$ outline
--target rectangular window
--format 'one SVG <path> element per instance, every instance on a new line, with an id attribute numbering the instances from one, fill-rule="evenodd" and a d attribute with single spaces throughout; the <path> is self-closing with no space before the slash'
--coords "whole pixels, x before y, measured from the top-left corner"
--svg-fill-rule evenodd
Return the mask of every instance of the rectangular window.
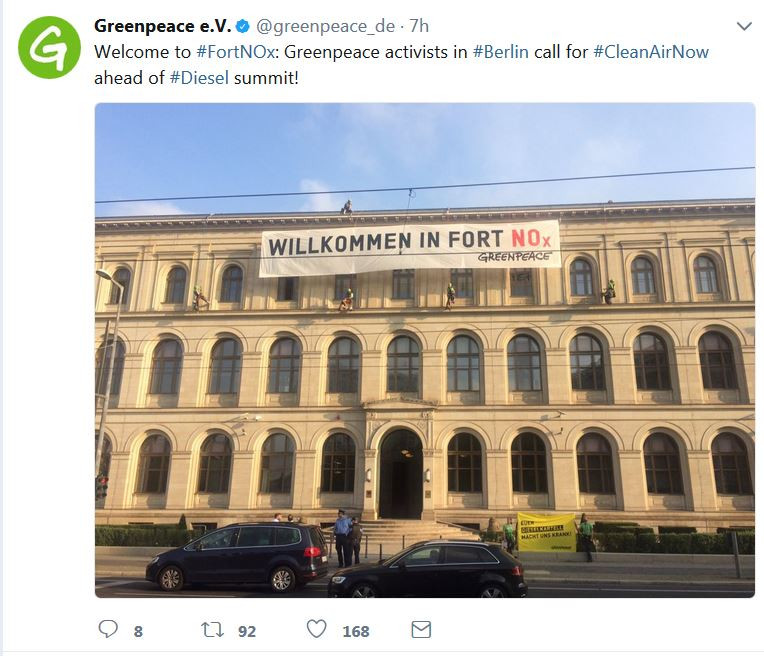
<path id="1" fill-rule="evenodd" d="M 451 282 L 455 289 L 455 294 L 456 298 L 473 299 L 473 269 L 451 269 Z"/>
<path id="2" fill-rule="evenodd" d="M 512 297 L 533 297 L 532 275 L 532 271 L 529 269 L 510 269 L 510 292 Z"/>
<path id="3" fill-rule="evenodd" d="M 392 297 L 397 300 L 405 300 L 414 298 L 414 269 L 402 269 L 400 270 L 394 270 L 392 274 L 393 278 L 392 280 L 393 284 Z"/>
<path id="4" fill-rule="evenodd" d="M 345 298 L 345 295 L 348 289 L 352 289 L 354 293 L 355 298 L 358 298 L 356 286 L 356 278 L 355 274 L 341 274 L 339 275 L 335 275 L 334 298 L 336 301 L 340 301 Z"/>
<path id="5" fill-rule="evenodd" d="M 273 543 L 274 529 L 270 527 L 242 527 L 239 532 L 238 547 L 248 547 L 269 546 Z"/>
<path id="6" fill-rule="evenodd" d="M 274 545 L 290 545 L 299 543 L 301 539 L 299 530 L 295 528 L 275 527 L 275 534 Z"/>
<path id="7" fill-rule="evenodd" d="M 297 301 L 297 291 L 299 278 L 295 277 L 283 277 L 278 279 L 277 300 L 280 301 Z"/>

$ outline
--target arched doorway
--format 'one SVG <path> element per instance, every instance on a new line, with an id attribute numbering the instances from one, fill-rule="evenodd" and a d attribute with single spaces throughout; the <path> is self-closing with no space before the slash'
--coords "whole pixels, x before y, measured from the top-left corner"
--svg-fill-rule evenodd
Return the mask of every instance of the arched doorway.
<path id="1" fill-rule="evenodd" d="M 380 451 L 380 471 L 379 514 L 380 518 L 420 519 L 422 512 L 423 465 L 422 446 L 420 439 L 411 431 L 401 429 L 389 433 L 382 441 Z"/>

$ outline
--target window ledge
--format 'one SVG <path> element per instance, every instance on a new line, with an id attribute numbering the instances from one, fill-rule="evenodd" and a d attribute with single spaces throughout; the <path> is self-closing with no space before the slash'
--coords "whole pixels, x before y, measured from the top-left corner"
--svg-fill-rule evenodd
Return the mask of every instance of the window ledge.
<path id="1" fill-rule="evenodd" d="M 594 304 L 597 302 L 595 296 L 591 295 L 583 296 L 571 295 L 569 299 L 569 304 L 577 305 L 584 304 Z"/>
<path id="2" fill-rule="evenodd" d="M 477 405 L 481 404 L 481 395 L 479 391 L 449 391 L 447 394 L 447 400 L 449 404 L 464 405 Z"/>
<path id="3" fill-rule="evenodd" d="M 584 404 L 588 403 L 595 404 L 602 404 L 607 403 L 607 394 L 605 390 L 573 390 L 572 397 L 572 401 L 575 403 L 580 403 Z"/>
<path id="4" fill-rule="evenodd" d="M 157 408 L 178 407 L 178 394 L 149 394 L 147 397 L 146 407 L 153 408 Z"/>
<path id="5" fill-rule="evenodd" d="M 325 401 L 326 405 L 337 406 L 353 406 L 358 405 L 358 401 L 359 397 L 358 393 L 327 393 L 325 396 Z"/>
<path id="6" fill-rule="evenodd" d="M 209 393 L 206 396 L 206 405 L 209 407 L 234 407 L 238 405 L 239 393 L 233 393 L 229 394 L 225 393 L 221 394 Z"/>
<path id="7" fill-rule="evenodd" d="M 194 506 L 198 508 L 227 508 L 229 504 L 229 494 L 226 492 L 217 493 L 205 492 L 197 492 L 195 495 Z"/>
<path id="8" fill-rule="evenodd" d="M 538 405 L 543 403 L 543 391 L 539 390 L 528 390 L 524 391 L 510 391 L 510 403 L 513 404 Z"/>
<path id="9" fill-rule="evenodd" d="M 704 389 L 704 401 L 711 403 L 730 403 L 734 404 L 740 402 L 740 394 L 738 389 Z"/>
<path id="10" fill-rule="evenodd" d="M 266 394 L 266 405 L 269 406 L 284 407 L 297 406 L 298 402 L 297 393 L 288 393 L 283 392 L 279 393 L 270 393 Z"/>
<path id="11" fill-rule="evenodd" d="M 637 402 L 647 404 L 667 404 L 675 402 L 674 395 L 672 390 L 641 390 L 637 389 Z"/>
<path id="12" fill-rule="evenodd" d="M 657 303 L 659 300 L 657 294 L 646 294 L 632 293 L 631 303 Z"/>

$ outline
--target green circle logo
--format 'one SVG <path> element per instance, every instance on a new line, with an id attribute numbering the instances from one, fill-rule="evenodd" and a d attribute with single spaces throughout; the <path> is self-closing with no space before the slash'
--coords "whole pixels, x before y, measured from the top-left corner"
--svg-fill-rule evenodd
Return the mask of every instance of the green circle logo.
<path id="1" fill-rule="evenodd" d="M 39 77 L 48 79 L 61 77 L 70 72 L 76 65 L 80 56 L 81 46 L 78 34 L 72 25 L 64 19 L 53 16 L 44 16 L 29 23 L 22 32 L 19 39 L 18 50 L 21 61 L 28 71 Z"/>

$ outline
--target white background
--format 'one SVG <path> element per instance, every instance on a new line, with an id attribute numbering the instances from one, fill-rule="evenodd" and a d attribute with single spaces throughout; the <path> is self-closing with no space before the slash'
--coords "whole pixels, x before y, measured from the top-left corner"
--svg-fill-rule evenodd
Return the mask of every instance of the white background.
<path id="1" fill-rule="evenodd" d="M 99 600 L 94 596 L 93 513 L 93 199 L 94 107 L 97 102 L 338 102 L 400 101 L 405 102 L 637 102 L 708 101 L 761 102 L 763 18 L 759 2 L 579 2 L 495 3 L 251 2 L 41 2 L 5 2 L 3 20 L 3 650 L 74 651 L 247 649 L 324 650 L 583 650 L 737 650 L 762 648 L 762 599 L 683 600 L 531 599 L 490 604 L 479 600 L 377 600 L 373 602 L 269 599 L 189 600 Z M 253 26 L 259 17 L 364 19 L 372 25 L 382 17 L 400 21 L 419 15 L 430 23 L 429 37 L 391 36 L 384 45 L 426 42 L 446 45 L 488 43 L 574 43 L 590 47 L 597 42 L 686 42 L 713 49 L 713 59 L 695 65 L 647 62 L 608 67 L 600 61 L 485 65 L 471 60 L 444 64 L 368 62 L 348 68 L 321 63 L 292 65 L 304 75 L 298 87 L 92 87 L 90 79 L 104 65 L 93 58 L 93 23 L 98 16 L 113 20 L 205 20 L 247 17 Z M 60 15 L 78 28 L 83 52 L 77 68 L 66 77 L 52 81 L 35 78 L 21 66 L 16 51 L 19 33 L 30 20 L 48 14 Z M 432 641 L 411 641 L 409 631 L 411 619 L 432 619 L 435 631 Z M 374 638 L 367 642 L 340 639 L 340 625 L 370 624 Z M 200 638 L 201 621 L 222 620 L 228 635 L 214 642 Z M 175 37 L 114 36 L 130 45 L 175 46 Z M 353 45 L 353 40 L 302 35 L 291 42 L 316 46 Z M 304 632 L 306 619 L 324 617 L 331 628 L 318 642 Z M 97 631 L 97 623 L 104 618 L 116 619 L 123 629 L 107 642 Z M 257 643 L 236 638 L 238 624 L 257 624 Z M 197 34 L 182 40 L 189 48 L 208 40 Z M 146 637 L 135 640 L 129 627 L 142 624 Z M 737 21 L 754 23 L 745 34 L 736 26 Z"/>

